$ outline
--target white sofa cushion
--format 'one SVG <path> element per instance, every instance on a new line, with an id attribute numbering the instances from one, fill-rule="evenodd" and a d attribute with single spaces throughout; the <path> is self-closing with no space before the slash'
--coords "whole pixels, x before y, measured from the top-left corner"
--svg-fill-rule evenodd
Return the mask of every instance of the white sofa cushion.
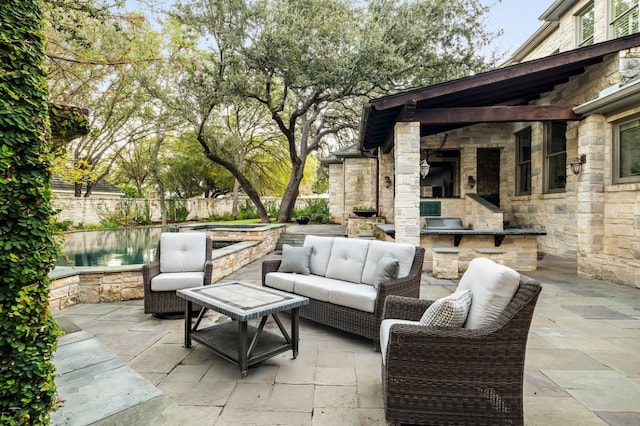
<path id="1" fill-rule="evenodd" d="M 282 257 L 278 272 L 283 272 L 296 273 L 306 275 L 310 275 L 310 269 L 309 267 L 312 247 L 295 247 L 288 244 L 283 244 L 282 249 Z"/>
<path id="2" fill-rule="evenodd" d="M 419 326 L 422 326 L 419 321 L 413 321 L 397 319 L 386 319 L 381 322 L 380 331 L 380 343 L 382 359 L 383 364 L 385 362 L 386 352 L 386 348 L 388 345 L 390 330 L 391 326 L 395 324 L 407 324 Z"/>
<path id="3" fill-rule="evenodd" d="M 375 304 L 377 296 L 377 291 L 371 286 L 364 284 L 343 283 L 342 285 L 331 288 L 329 295 L 329 302 L 334 304 L 351 308 L 365 312 L 373 313 L 375 309 Z"/>
<path id="4" fill-rule="evenodd" d="M 327 268 L 334 240 L 334 237 L 324 237 L 311 235 L 307 235 L 304 240 L 303 247 L 311 247 L 312 249 L 310 261 L 310 270 L 311 274 L 322 276 L 326 276 Z"/>
<path id="5" fill-rule="evenodd" d="M 200 232 L 173 233 L 169 232 L 167 233 L 162 233 L 160 239 L 160 272 L 165 273 L 204 271 L 204 265 L 206 260 L 206 233 Z"/>
<path id="6" fill-rule="evenodd" d="M 425 326 L 444 327 L 462 327 L 466 319 L 472 300 L 471 290 L 459 290 L 450 295 L 439 299 L 432 303 L 425 311 L 420 320 L 420 323 Z"/>
<path id="7" fill-rule="evenodd" d="M 175 291 L 175 290 L 202 286 L 204 282 L 204 272 L 183 272 L 173 273 L 170 272 L 166 273 L 162 273 L 152 278 L 150 286 L 152 291 Z"/>
<path id="8" fill-rule="evenodd" d="M 342 281 L 319 276 L 309 275 L 307 276 L 299 275 L 295 277 L 294 292 L 299 295 L 325 302 L 330 302 L 330 295 L 333 290 L 342 286 L 349 284 Z"/>
<path id="9" fill-rule="evenodd" d="M 370 243 L 362 275 L 362 282 L 373 285 L 378 261 L 386 254 L 393 255 L 399 262 L 399 267 L 398 278 L 408 277 L 415 254 L 415 246 L 411 244 L 386 242 L 382 241 L 372 240 Z"/>
<path id="10" fill-rule="evenodd" d="M 296 276 L 290 273 L 274 272 L 269 272 L 265 277 L 265 285 L 284 291 L 291 293 L 295 292 L 294 291 L 294 287 L 295 281 Z"/>
<path id="11" fill-rule="evenodd" d="M 456 290 L 472 290 L 472 301 L 464 327 L 472 329 L 481 327 L 494 321 L 508 305 L 518 288 L 520 275 L 514 270 L 506 266 L 498 264 L 488 258 L 475 258 L 470 262 L 467 270 L 463 275 Z"/>
<path id="12" fill-rule="evenodd" d="M 364 265 L 367 256 L 370 240 L 366 240 L 349 238 L 335 238 L 332 248 L 327 270 L 326 277 L 360 284 Z"/>

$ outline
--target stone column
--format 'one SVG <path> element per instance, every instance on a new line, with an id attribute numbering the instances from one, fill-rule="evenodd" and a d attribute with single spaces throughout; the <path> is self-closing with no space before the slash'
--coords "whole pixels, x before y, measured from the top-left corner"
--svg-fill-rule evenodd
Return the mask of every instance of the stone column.
<path id="1" fill-rule="evenodd" d="M 576 252 L 577 252 L 578 271 L 589 274 L 592 267 L 591 255 L 602 253 L 604 246 L 604 188 L 606 127 L 605 118 L 601 115 L 590 115 L 580 122 L 578 140 L 578 155 L 586 154 L 586 164 L 582 164 L 582 172 L 577 176 L 576 195 L 577 205 L 576 210 L 577 222 L 576 226 L 577 240 Z"/>
<path id="2" fill-rule="evenodd" d="M 396 242 L 420 245 L 420 212 L 419 208 L 420 196 L 419 166 L 420 158 L 420 122 L 397 122 L 394 128 L 395 160 L 395 191 L 394 210 L 395 238 Z"/>

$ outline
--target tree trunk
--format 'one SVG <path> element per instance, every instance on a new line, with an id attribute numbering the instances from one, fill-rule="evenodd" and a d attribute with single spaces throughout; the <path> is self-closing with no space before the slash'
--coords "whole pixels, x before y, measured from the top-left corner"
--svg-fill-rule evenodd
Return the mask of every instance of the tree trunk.
<path id="1" fill-rule="evenodd" d="M 161 211 L 161 221 L 162 225 L 167 225 L 167 213 L 164 186 L 160 178 L 157 170 L 159 153 L 161 145 L 164 139 L 164 133 L 158 133 L 156 137 L 156 142 L 154 148 L 153 158 L 151 166 L 151 173 L 158 187 L 159 198 Z"/>
<path id="2" fill-rule="evenodd" d="M 240 185 L 237 179 L 234 182 L 232 201 L 232 216 L 233 220 L 237 220 L 238 210 L 238 201 L 239 191 Z"/>
<path id="3" fill-rule="evenodd" d="M 74 197 L 81 197 L 82 195 L 82 188 L 83 184 L 81 183 L 76 183 L 78 182 L 74 183 Z"/>
<path id="4" fill-rule="evenodd" d="M 277 218 L 277 222 L 282 223 L 287 223 L 290 221 L 293 210 L 295 207 L 295 203 L 299 194 L 299 187 L 303 177 L 304 165 L 304 161 L 292 163 L 292 173 L 281 202 L 279 212 Z"/>

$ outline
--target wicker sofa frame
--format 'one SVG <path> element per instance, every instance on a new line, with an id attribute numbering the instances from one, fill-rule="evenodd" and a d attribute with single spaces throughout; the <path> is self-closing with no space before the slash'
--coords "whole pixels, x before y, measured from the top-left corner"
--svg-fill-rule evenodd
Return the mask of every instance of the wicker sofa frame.
<path id="1" fill-rule="evenodd" d="M 409 272 L 406 277 L 390 280 L 379 286 L 373 313 L 358 310 L 310 298 L 310 304 L 300 307 L 300 317 L 304 318 L 373 340 L 374 351 L 380 351 L 379 331 L 385 300 L 390 294 L 415 298 L 419 297 L 420 283 L 425 250 L 421 247 L 416 247 L 413 261 Z M 275 259 L 262 262 L 262 282 L 265 286 L 265 278 L 267 273 L 277 271 L 280 264 L 280 259 Z"/>
<path id="2" fill-rule="evenodd" d="M 160 252 L 161 254 L 160 242 L 158 242 L 155 260 L 148 264 L 144 264 L 142 268 L 144 295 L 144 312 L 147 313 L 163 315 L 184 313 L 186 303 L 185 299 L 180 298 L 176 295 L 176 291 L 151 291 L 151 282 L 152 278 L 160 274 Z M 211 261 L 212 251 L 212 241 L 208 236 L 206 239 L 206 256 L 204 280 L 204 285 L 210 285 L 212 277 L 213 265 Z M 194 309 L 201 309 L 194 304 Z"/>
<path id="3" fill-rule="evenodd" d="M 385 416 L 390 424 L 404 423 L 426 425 L 458 424 L 475 425 L 523 425 L 523 375 L 527 338 L 535 306 L 542 287 L 540 282 L 521 274 L 519 287 L 508 306 L 492 324 L 476 329 L 428 327 L 417 325 L 396 324 L 391 327 L 386 352 L 386 361 L 382 366 L 382 374 Z M 387 298 L 383 317 L 417 321 L 432 302 L 427 300 L 393 297 Z"/>

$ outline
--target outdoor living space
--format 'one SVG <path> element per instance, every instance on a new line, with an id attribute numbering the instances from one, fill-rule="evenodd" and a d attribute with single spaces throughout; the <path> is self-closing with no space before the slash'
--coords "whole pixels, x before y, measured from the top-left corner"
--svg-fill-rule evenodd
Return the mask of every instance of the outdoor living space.
<path id="1" fill-rule="evenodd" d="M 385 425 L 381 379 L 381 354 L 372 350 L 371 341 L 301 319 L 299 355 L 293 360 L 291 352 L 286 352 L 249 368 L 247 377 L 242 378 L 237 366 L 221 358 L 197 343 L 188 349 L 184 347 L 184 325 L 182 320 L 161 320 L 144 314 L 142 300 L 118 303 L 80 304 L 53 312 L 68 333 L 61 338 L 54 360 L 58 368 L 57 386 L 64 405 L 52 415 L 53 424 L 200 425 L 355 425 Z M 577 276 L 575 261 L 547 255 L 529 275 L 541 281 L 543 289 L 537 304 L 528 340 L 525 368 L 524 403 L 525 425 L 635 425 L 640 423 L 640 316 L 640 289 Z M 456 281 L 436 279 L 429 273 L 422 273 L 421 298 L 434 299 L 447 295 L 455 289 Z M 279 257 L 273 252 L 224 278 L 220 282 L 243 281 L 260 286 L 262 261 Z M 224 316 L 210 312 L 204 320 L 211 322 L 222 321 Z M 286 328 L 289 322 L 287 315 L 281 315 Z M 276 328 L 271 320 L 266 327 Z"/>

